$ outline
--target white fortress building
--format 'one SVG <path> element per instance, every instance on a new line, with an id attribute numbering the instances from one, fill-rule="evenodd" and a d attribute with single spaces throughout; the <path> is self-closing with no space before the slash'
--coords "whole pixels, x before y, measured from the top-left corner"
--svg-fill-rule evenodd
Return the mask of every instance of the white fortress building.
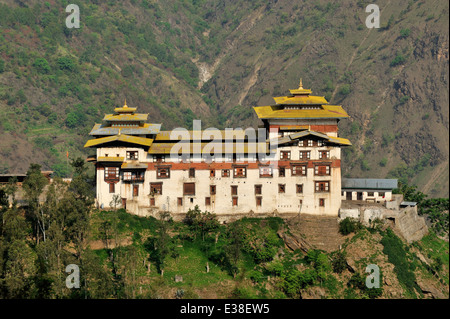
<path id="1" fill-rule="evenodd" d="M 157 216 L 158 212 L 167 211 L 177 220 L 197 205 L 201 210 L 215 213 L 219 220 L 244 217 L 288 216 L 303 214 L 338 216 L 342 198 L 341 181 L 341 147 L 351 145 L 349 140 L 338 136 L 338 121 L 349 117 L 341 106 L 329 104 L 323 96 L 311 96 L 311 90 L 303 88 L 301 80 L 299 88 L 290 91 L 290 96 L 275 97 L 273 105 L 253 107 L 262 124 L 259 129 L 236 130 L 196 129 L 196 122 L 193 130 L 178 129 L 173 131 L 160 131 L 161 124 L 147 123 L 148 114 L 136 113 L 136 108 L 125 105 L 114 109 L 115 113 L 105 115 L 103 123 L 95 125 L 90 134 L 94 138 L 86 142 L 85 147 L 96 148 L 96 155 L 88 158 L 96 166 L 96 199 L 99 207 L 107 208 L 114 206 L 113 199 L 130 213 L 145 216 Z"/>

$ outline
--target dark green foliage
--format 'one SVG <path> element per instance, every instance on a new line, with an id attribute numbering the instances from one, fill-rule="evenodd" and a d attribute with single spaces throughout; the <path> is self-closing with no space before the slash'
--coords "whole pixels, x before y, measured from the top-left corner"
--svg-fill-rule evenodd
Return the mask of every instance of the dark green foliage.
<path id="1" fill-rule="evenodd" d="M 404 55 L 398 54 L 397 54 L 395 58 L 390 62 L 390 66 L 393 67 L 398 66 L 396 65 L 404 64 L 406 60 L 406 57 L 402 56 Z"/>
<path id="2" fill-rule="evenodd" d="M 383 251 L 388 257 L 389 262 L 395 265 L 394 270 L 400 283 L 402 283 L 413 296 L 416 295 L 415 291 L 420 292 L 421 291 L 416 282 L 416 278 L 414 272 L 415 268 L 415 264 L 410 262 L 408 249 L 403 243 L 400 238 L 395 235 L 389 227 L 383 236 L 381 242 L 383 246 Z"/>
<path id="3" fill-rule="evenodd" d="M 338 251 L 333 254 L 332 255 L 332 267 L 334 272 L 339 274 L 343 272 L 347 267 L 346 255 L 345 251 Z"/>
<path id="4" fill-rule="evenodd" d="M 344 235 L 347 235 L 353 232 L 355 232 L 361 228 L 361 224 L 356 220 L 352 218 L 348 217 L 347 217 L 339 223 L 339 232 Z"/>
<path id="5" fill-rule="evenodd" d="M 425 215 L 431 221 L 433 229 L 435 230 L 437 234 L 443 235 L 449 231 L 449 198 L 437 198 L 423 199 L 420 197 L 419 209 L 418 211 L 419 215 Z"/>
<path id="6" fill-rule="evenodd" d="M 42 74 L 46 74 L 50 72 L 50 66 L 48 62 L 45 58 L 38 58 L 34 61 L 33 65 L 38 72 Z"/>
<path id="7" fill-rule="evenodd" d="M 5 70 L 5 61 L 2 59 L 0 59 L 0 73 L 3 73 Z"/>

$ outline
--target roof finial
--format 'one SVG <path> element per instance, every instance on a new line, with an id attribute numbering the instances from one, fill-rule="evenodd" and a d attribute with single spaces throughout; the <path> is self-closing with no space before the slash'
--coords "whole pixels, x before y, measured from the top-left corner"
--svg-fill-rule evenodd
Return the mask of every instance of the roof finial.
<path id="1" fill-rule="evenodd" d="M 126 97 L 125 99 L 124 106 L 122 107 L 127 108 L 128 107 L 126 103 Z"/>
<path id="2" fill-rule="evenodd" d="M 302 78 L 300 78 L 299 89 L 303 89 Z"/>

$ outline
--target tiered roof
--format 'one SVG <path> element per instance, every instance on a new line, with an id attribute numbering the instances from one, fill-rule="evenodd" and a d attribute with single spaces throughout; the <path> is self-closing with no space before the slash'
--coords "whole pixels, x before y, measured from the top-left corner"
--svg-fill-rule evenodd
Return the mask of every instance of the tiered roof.
<path id="1" fill-rule="evenodd" d="M 323 96 L 309 96 L 313 92 L 309 89 L 303 89 L 302 79 L 298 89 L 290 90 L 291 95 L 288 96 L 274 97 L 275 103 L 274 105 L 253 107 L 259 119 L 321 119 L 330 118 L 337 119 L 349 117 L 340 105 L 330 105 Z"/>

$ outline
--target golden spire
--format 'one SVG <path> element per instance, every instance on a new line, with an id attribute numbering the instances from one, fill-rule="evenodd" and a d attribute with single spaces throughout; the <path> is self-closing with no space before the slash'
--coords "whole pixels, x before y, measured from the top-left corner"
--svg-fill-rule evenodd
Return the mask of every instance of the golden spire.
<path id="1" fill-rule="evenodd" d="M 300 78 L 299 89 L 303 89 L 302 78 Z"/>
<path id="2" fill-rule="evenodd" d="M 126 103 L 126 97 L 125 99 L 124 106 L 122 107 L 127 108 L 128 107 Z"/>

